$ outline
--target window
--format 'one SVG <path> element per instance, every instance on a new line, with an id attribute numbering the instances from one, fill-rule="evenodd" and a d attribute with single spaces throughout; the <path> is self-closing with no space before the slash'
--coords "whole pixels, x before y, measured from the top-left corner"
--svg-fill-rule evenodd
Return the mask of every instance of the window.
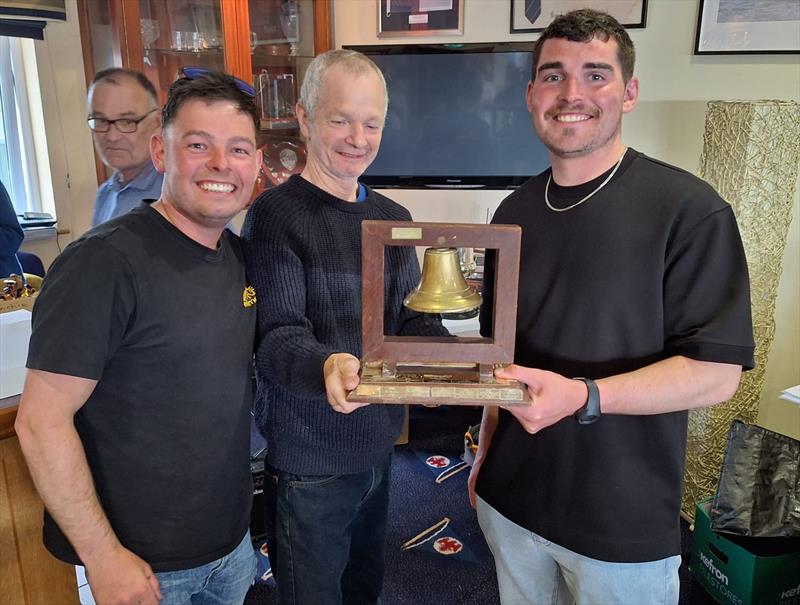
<path id="1" fill-rule="evenodd" d="M 53 195 L 44 129 L 41 99 L 38 90 L 34 44 L 33 40 L 0 36 L 0 127 L 0 178 L 8 191 L 18 214 L 28 211 L 40 211 L 54 212 Z"/>

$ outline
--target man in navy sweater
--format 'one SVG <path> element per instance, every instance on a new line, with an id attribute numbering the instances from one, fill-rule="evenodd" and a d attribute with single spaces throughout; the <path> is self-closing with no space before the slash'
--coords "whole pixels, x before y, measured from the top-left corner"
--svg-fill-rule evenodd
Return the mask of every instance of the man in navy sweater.
<path id="1" fill-rule="evenodd" d="M 401 431 L 403 407 L 350 404 L 345 399 L 346 391 L 358 385 L 361 323 L 361 221 L 366 220 L 411 220 L 406 209 L 357 182 L 378 153 L 388 101 L 385 82 L 379 69 L 365 56 L 346 49 L 321 54 L 308 67 L 296 112 L 308 149 L 308 160 L 302 174 L 263 194 L 250 209 L 242 232 L 249 276 L 259 299 L 256 360 L 259 389 L 257 406 L 259 425 L 267 440 L 267 520 L 275 525 L 270 547 L 280 603 L 377 603 L 381 592 L 391 458 L 395 439 Z M 386 268 L 385 335 L 445 334 L 440 322 L 403 308 L 402 299 L 419 281 L 419 268 L 412 248 L 387 248 Z"/>

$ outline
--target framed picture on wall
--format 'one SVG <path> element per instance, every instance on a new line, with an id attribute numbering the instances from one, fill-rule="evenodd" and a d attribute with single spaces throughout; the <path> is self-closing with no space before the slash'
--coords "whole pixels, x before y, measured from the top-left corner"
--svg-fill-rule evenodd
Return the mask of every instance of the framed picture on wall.
<path id="1" fill-rule="evenodd" d="M 758 2 L 743 2 L 739 0 L 701 0 L 698 13 L 694 54 L 775 54 L 800 53 L 800 3 L 795 0 L 777 0 Z"/>
<path id="2" fill-rule="evenodd" d="M 405 36 L 463 34 L 463 8 L 464 0 L 376 0 L 378 11 L 378 37 L 383 38 Z"/>
<path id="3" fill-rule="evenodd" d="M 591 8 L 607 12 L 617 19 L 625 28 L 644 28 L 646 23 L 647 0 L 511 0 L 511 33 L 522 33 L 539 32 L 545 29 L 553 20 L 557 16 L 581 8 Z"/>

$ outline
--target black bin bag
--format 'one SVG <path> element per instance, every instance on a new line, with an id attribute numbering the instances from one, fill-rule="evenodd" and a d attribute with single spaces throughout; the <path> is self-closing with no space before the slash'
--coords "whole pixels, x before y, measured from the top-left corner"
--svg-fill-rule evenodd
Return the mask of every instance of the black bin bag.
<path id="1" fill-rule="evenodd" d="M 791 438 L 754 425 L 735 420 L 731 426 L 718 487 L 710 513 L 711 527 L 714 531 L 753 537 L 800 537 L 800 441 Z"/>

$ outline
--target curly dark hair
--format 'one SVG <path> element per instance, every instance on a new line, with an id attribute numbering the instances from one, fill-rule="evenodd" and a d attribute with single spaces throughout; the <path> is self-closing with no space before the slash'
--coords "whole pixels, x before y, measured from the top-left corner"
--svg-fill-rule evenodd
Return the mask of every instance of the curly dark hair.
<path id="1" fill-rule="evenodd" d="M 162 127 L 166 128 L 176 117 L 178 111 L 183 104 L 192 99 L 200 99 L 207 103 L 222 101 L 231 101 L 239 111 L 246 114 L 252 118 L 256 132 L 259 127 L 259 117 L 254 98 L 241 91 L 233 77 L 229 75 L 218 71 L 209 70 L 193 78 L 181 77 L 170 85 L 167 100 L 161 112 L 162 122 Z"/>
<path id="2" fill-rule="evenodd" d="M 635 48 L 625 28 L 613 17 L 607 13 L 591 9 L 579 9 L 556 17 L 552 22 L 542 33 L 536 42 L 532 54 L 533 61 L 532 74 L 532 80 L 535 80 L 542 47 L 546 40 L 554 38 L 561 38 L 576 42 L 588 42 L 595 38 L 605 41 L 612 39 L 616 41 L 618 46 L 618 56 L 622 69 L 623 80 L 627 84 L 633 75 L 635 59 Z"/>

